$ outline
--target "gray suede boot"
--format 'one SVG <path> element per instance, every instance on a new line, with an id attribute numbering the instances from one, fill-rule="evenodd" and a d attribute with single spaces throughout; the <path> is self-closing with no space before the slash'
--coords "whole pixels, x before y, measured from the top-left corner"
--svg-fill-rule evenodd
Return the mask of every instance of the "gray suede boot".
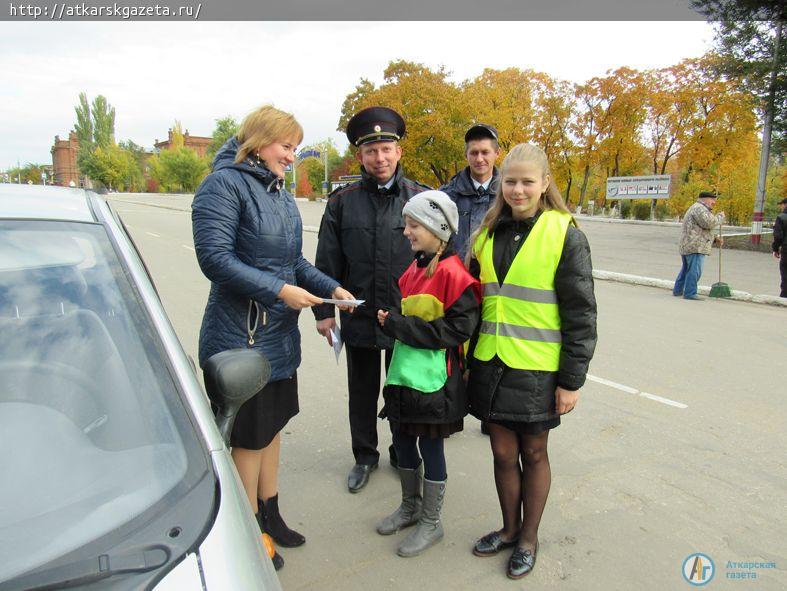
<path id="1" fill-rule="evenodd" d="M 413 525 L 418 522 L 422 511 L 422 497 L 421 493 L 423 464 L 415 469 L 398 468 L 400 478 L 402 494 L 402 502 L 398 509 L 378 523 L 376 530 L 380 535 L 391 535 L 406 527 Z"/>
<path id="2" fill-rule="evenodd" d="M 440 517 L 444 499 L 446 481 L 431 481 L 424 478 L 423 493 L 423 511 L 416 527 L 400 545 L 397 550 L 398 555 L 404 557 L 411 557 L 419 554 L 442 539 L 445 534 L 441 522 Z"/>

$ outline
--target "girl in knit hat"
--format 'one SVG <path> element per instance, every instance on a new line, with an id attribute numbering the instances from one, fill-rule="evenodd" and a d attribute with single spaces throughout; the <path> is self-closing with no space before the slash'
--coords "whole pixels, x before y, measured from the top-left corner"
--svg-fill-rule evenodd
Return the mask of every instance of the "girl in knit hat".
<path id="1" fill-rule="evenodd" d="M 385 406 L 381 414 L 391 422 L 393 443 L 397 453 L 402 495 L 401 505 L 376 526 L 380 535 L 391 535 L 408 526 L 417 526 L 400 544 L 396 553 L 404 557 L 415 556 L 441 540 L 444 534 L 440 516 L 445 492 L 447 473 L 443 444 L 445 438 L 462 429 L 467 406 L 463 376 L 465 365 L 463 345 L 471 336 L 479 319 L 480 283 L 469 274 L 451 246 L 458 224 L 458 211 L 452 200 L 442 191 L 425 191 L 411 198 L 403 208 L 405 223 L 404 235 L 410 240 L 415 259 L 398 281 L 402 297 L 400 310 L 378 310 L 378 320 L 385 333 L 396 339 L 384 390 Z"/>

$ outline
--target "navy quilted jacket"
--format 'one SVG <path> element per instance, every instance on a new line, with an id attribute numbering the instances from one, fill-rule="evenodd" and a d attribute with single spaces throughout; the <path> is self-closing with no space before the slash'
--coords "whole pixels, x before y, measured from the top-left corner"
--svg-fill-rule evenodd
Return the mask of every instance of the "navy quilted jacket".
<path id="1" fill-rule="evenodd" d="M 285 379 L 292 375 L 301 363 L 300 336 L 297 324 L 299 312 L 286 306 L 276 295 L 286 283 L 299 286 L 320 297 L 328 297 L 339 284 L 315 268 L 302 256 L 302 221 L 293 197 L 280 187 L 281 181 L 263 165 L 250 158 L 239 164 L 234 163 L 239 143 L 233 137 L 217 152 L 212 171 L 198 188 L 192 206 L 192 218 L 195 249 L 200 268 L 212 284 L 199 336 L 199 359 L 201 367 L 211 355 L 231 348 L 252 347 L 265 355 L 272 366 L 271 381 Z"/>

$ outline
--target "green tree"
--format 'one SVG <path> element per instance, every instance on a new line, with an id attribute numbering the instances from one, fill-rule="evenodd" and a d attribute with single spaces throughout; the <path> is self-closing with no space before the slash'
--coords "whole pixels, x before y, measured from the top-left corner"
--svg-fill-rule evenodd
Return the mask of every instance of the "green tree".
<path id="1" fill-rule="evenodd" d="M 77 120 L 74 128 L 79 144 L 79 148 L 89 151 L 92 147 L 93 143 L 93 127 L 89 102 L 86 93 L 82 92 L 79 96 L 79 102 L 75 109 Z"/>
<path id="2" fill-rule="evenodd" d="M 93 124 L 93 135 L 94 145 L 105 148 L 115 144 L 115 108 L 111 106 L 103 95 L 99 95 L 93 100 L 91 112 Z"/>
<path id="3" fill-rule="evenodd" d="M 26 165 L 19 167 L 13 167 L 6 171 L 9 177 L 9 183 L 17 183 L 26 184 L 30 183 L 35 184 L 42 184 L 42 179 L 41 175 L 45 170 L 45 165 L 43 164 L 27 163 Z M 48 183 L 51 179 L 47 178 Z"/>
<path id="4" fill-rule="evenodd" d="M 87 171 L 104 171 L 105 178 L 116 178 L 120 171 L 106 176 L 104 166 L 108 161 L 120 162 L 116 159 L 108 159 L 108 149 L 114 145 L 115 108 L 111 106 L 103 95 L 98 95 L 90 104 L 86 93 L 82 92 L 79 96 L 79 102 L 75 109 L 77 119 L 75 130 L 79 143 L 79 147 L 77 155 L 77 166 L 81 174 L 90 175 Z M 100 146 L 104 151 L 98 160 L 93 159 L 93 151 Z"/>
<path id="5" fill-rule="evenodd" d="M 105 147 L 97 146 L 84 160 L 82 172 L 95 181 L 99 182 L 108 188 L 123 191 L 131 189 L 139 190 L 142 185 L 142 176 L 133 153 L 116 145 Z"/>
<path id="6" fill-rule="evenodd" d="M 787 16 L 784 2 L 780 0 L 692 0 L 692 6 L 715 23 L 716 49 L 721 59 L 716 64 L 719 74 L 741 81 L 745 89 L 757 98 L 763 120 L 770 113 L 773 117 L 773 143 L 775 151 L 780 153 L 787 149 L 787 111 L 784 107 L 787 102 L 787 34 L 783 27 Z"/>
<path id="7" fill-rule="evenodd" d="M 194 150 L 185 147 L 181 123 L 177 120 L 173 126 L 170 147 L 149 158 L 148 163 L 149 176 L 157 183 L 159 192 L 193 192 L 210 170 L 209 159 L 200 157 Z"/>
<path id="8" fill-rule="evenodd" d="M 216 125 L 212 134 L 212 140 L 207 150 L 207 154 L 211 161 L 218 150 L 222 147 L 224 143 L 237 133 L 239 125 L 233 117 L 229 115 L 216 121 Z"/>

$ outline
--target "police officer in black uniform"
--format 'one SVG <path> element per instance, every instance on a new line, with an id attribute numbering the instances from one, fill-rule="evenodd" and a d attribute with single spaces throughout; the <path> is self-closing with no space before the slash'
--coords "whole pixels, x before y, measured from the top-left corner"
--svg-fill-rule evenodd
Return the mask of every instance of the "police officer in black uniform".
<path id="1" fill-rule="evenodd" d="M 362 179 L 336 190 L 330 195 L 320 226 L 315 267 L 338 280 L 357 298 L 366 301 L 351 314 L 341 312 L 341 335 L 347 350 L 349 397 L 349 420 L 355 464 L 348 477 L 348 490 L 355 493 L 367 484 L 370 474 L 378 465 L 377 407 L 381 383 L 381 358 L 383 352 L 386 369 L 390 361 L 394 341 L 384 334 L 376 319 L 376 310 L 396 308 L 400 305 L 399 278 L 412 261 L 410 245 L 403 233 L 402 207 L 411 196 L 430 188 L 403 176 L 400 162 L 402 150 L 398 142 L 405 134 L 405 123 L 399 114 L 387 107 L 370 107 L 360 111 L 349 121 L 346 132 L 350 142 L 358 148 L 357 158 L 361 165 Z M 335 328 L 334 308 L 331 304 L 313 307 L 319 333 L 330 340 L 330 330 Z"/>

